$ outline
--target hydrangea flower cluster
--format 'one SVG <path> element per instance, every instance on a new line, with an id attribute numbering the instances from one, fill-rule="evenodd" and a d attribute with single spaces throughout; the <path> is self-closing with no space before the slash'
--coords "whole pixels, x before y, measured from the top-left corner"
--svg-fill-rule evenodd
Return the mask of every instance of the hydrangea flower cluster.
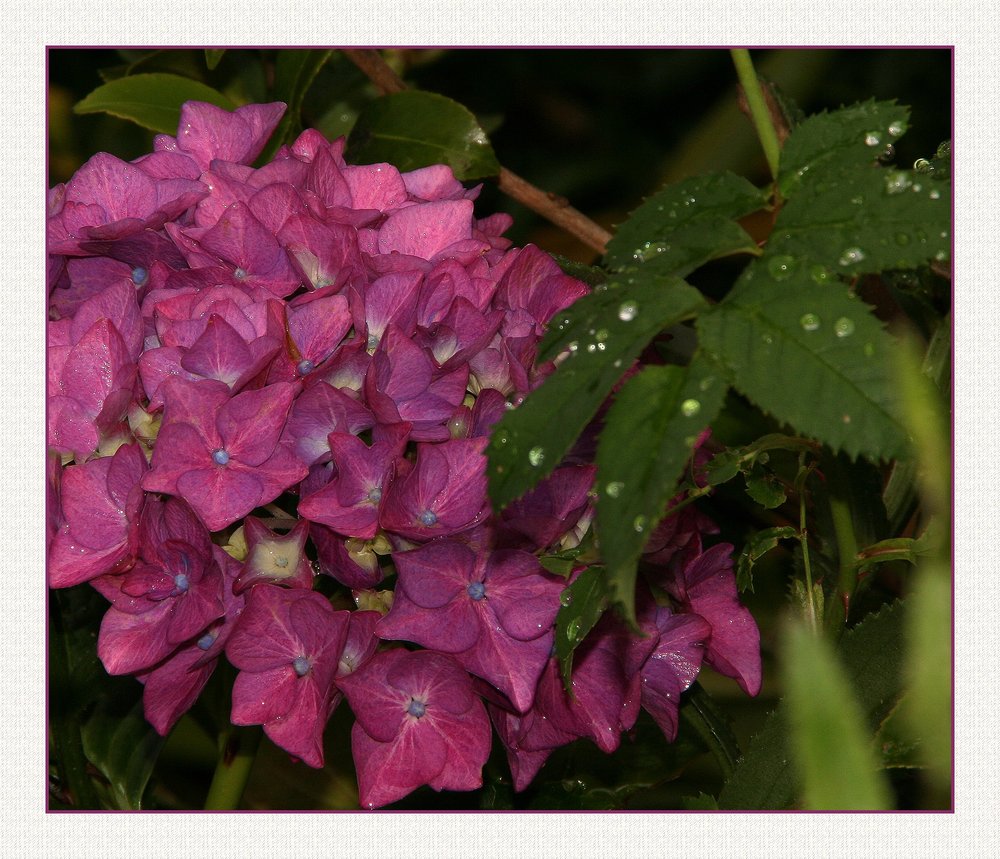
<path id="1" fill-rule="evenodd" d="M 492 426 L 555 367 L 536 362 L 537 345 L 550 319 L 587 291 L 537 247 L 511 248 L 508 216 L 474 217 L 477 188 L 466 189 L 445 165 L 401 172 L 389 164 L 351 166 L 343 158 L 344 145 L 309 129 L 261 168 L 251 167 L 283 114 L 284 104 L 249 105 L 232 112 L 194 101 L 183 106 L 177 136 L 157 136 L 153 152 L 130 163 L 99 153 L 48 196 L 48 442 L 51 453 L 49 583 L 53 588 L 89 583 L 108 600 L 97 649 L 109 674 L 132 674 L 143 684 L 146 719 L 165 735 L 196 699 L 222 656 L 238 669 L 232 697 L 232 723 L 261 726 L 275 743 L 312 767 L 324 766 L 323 730 L 344 698 L 356 717 L 351 738 L 363 807 L 391 804 L 419 786 L 466 791 L 480 786 L 494 730 L 506 749 L 516 789 L 525 789 L 554 748 L 583 737 L 612 752 L 644 707 L 673 740 L 680 696 L 706 662 L 755 695 L 760 684 L 758 628 L 737 599 L 729 545 L 701 546 L 713 525 L 690 507 L 663 521 L 646 549 L 660 600 L 644 584 L 638 598 L 641 637 L 608 613 L 576 653 L 572 696 L 565 693 L 553 653 L 553 625 L 567 581 L 544 570 L 539 555 L 577 544 L 592 520 L 593 465 L 569 458 L 526 498 L 495 514 L 487 501 L 484 451 Z M 332 577 L 355 597 L 341 609 L 314 587 L 317 575 Z M 394 570 L 394 589 L 379 585 Z"/>

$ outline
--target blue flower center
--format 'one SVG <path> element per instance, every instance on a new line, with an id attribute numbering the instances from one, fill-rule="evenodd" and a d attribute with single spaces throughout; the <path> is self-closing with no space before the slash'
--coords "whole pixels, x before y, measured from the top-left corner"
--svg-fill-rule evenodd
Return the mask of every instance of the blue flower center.
<path id="1" fill-rule="evenodd" d="M 148 273 L 147 269 L 141 266 L 136 266 L 131 273 L 131 279 L 136 286 L 141 286 L 145 284 L 148 278 Z"/>
<path id="2" fill-rule="evenodd" d="M 411 699 L 411 700 L 407 708 L 407 712 L 416 718 L 420 718 L 424 716 L 426 711 L 426 705 L 422 702 L 416 699 Z"/>
<path id="3" fill-rule="evenodd" d="M 234 272 L 234 277 L 239 280 L 245 279 L 248 275 L 248 273 L 243 267 L 237 267 Z"/>
<path id="4" fill-rule="evenodd" d="M 382 494 L 382 489 L 378 486 L 373 486 L 369 491 L 367 496 L 369 501 L 377 503 L 381 500 Z"/>
<path id="5" fill-rule="evenodd" d="M 216 642 L 217 634 L 210 631 L 207 632 L 198 640 L 197 645 L 199 649 L 206 651 Z"/>
<path id="6" fill-rule="evenodd" d="M 226 465 L 229 461 L 229 454 L 223 449 L 221 448 L 216 450 L 212 454 L 212 458 L 215 463 L 221 466 Z"/>
<path id="7" fill-rule="evenodd" d="M 189 587 L 189 581 L 187 576 L 183 573 L 179 573 L 174 576 L 174 583 L 176 590 L 182 593 L 187 591 Z"/>
<path id="8" fill-rule="evenodd" d="M 311 667 L 309 659 L 304 656 L 298 656 L 293 661 L 292 666 L 297 676 L 301 677 L 308 673 Z"/>
<path id="9" fill-rule="evenodd" d="M 437 516 L 432 510 L 425 510 L 419 517 L 420 521 L 426 526 L 430 527 L 437 523 Z"/>
<path id="10" fill-rule="evenodd" d="M 280 568 L 284 568 L 288 566 L 289 562 L 288 558 L 285 556 L 275 556 L 274 561 L 274 565 Z"/>
<path id="11" fill-rule="evenodd" d="M 297 369 L 300 375 L 305 375 L 312 371 L 315 366 L 313 362 L 307 359 L 304 359 L 297 364 Z"/>
<path id="12" fill-rule="evenodd" d="M 477 601 L 482 600 L 485 596 L 486 590 L 483 582 L 476 581 L 467 586 L 467 592 L 471 599 Z"/>

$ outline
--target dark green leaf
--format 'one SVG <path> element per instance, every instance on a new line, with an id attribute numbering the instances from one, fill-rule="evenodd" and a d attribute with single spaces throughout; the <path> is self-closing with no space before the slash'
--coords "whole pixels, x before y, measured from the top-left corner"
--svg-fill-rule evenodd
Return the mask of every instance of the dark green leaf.
<path id="1" fill-rule="evenodd" d="M 142 796 L 164 741 L 144 718 L 142 702 L 138 701 L 126 710 L 117 702 L 104 698 L 82 728 L 83 745 L 88 758 L 108 780 L 114 803 L 118 809 L 138 809 L 142 807 Z"/>
<path id="2" fill-rule="evenodd" d="M 745 179 L 729 173 L 692 178 L 666 188 L 651 197 L 632 213 L 608 244 L 606 262 L 610 268 L 620 270 L 643 267 L 664 274 L 683 276 L 711 259 L 739 252 L 758 254 L 759 250 L 755 242 L 734 220 L 764 206 L 765 195 Z"/>
<path id="3" fill-rule="evenodd" d="M 556 371 L 516 409 L 504 415 L 496 427 L 488 448 L 489 497 L 498 511 L 532 487 L 556 467 L 617 382 L 649 342 L 662 329 L 690 316 L 705 304 L 698 292 L 675 278 L 639 278 L 627 286 L 618 281 L 584 297 L 557 317 L 558 321 L 540 345 L 540 360 L 546 360 L 565 348 L 569 352 Z"/>
<path id="4" fill-rule="evenodd" d="M 871 747 L 872 732 L 844 669 L 827 640 L 800 621 L 788 628 L 783 649 L 783 674 L 787 691 L 786 701 L 790 746 L 794 753 L 794 768 L 800 783 L 804 807 L 815 810 L 877 810 L 891 807 L 890 789 Z"/>
<path id="5" fill-rule="evenodd" d="M 662 517 L 699 433 L 710 423 L 721 407 L 727 388 L 719 368 L 697 354 L 689 367 L 667 366 L 647 366 L 625 384 L 609 411 L 599 441 L 597 457 L 599 493 L 596 516 L 596 530 L 608 574 L 612 599 L 622 607 L 626 620 L 634 624 L 636 564 L 652 529 Z"/>
<path id="6" fill-rule="evenodd" d="M 601 268 L 582 263 L 557 254 L 552 254 L 553 258 L 565 274 L 569 275 L 585 283 L 591 287 L 595 287 L 606 282 L 609 276 L 607 272 Z"/>
<path id="7" fill-rule="evenodd" d="M 685 810 L 710 810 L 714 811 L 719 809 L 717 801 L 714 796 L 701 792 L 696 796 L 684 797 L 683 802 Z"/>
<path id="8" fill-rule="evenodd" d="M 806 274 L 798 270 L 784 284 L 746 274 L 744 288 L 697 319 L 702 347 L 717 356 L 730 369 L 733 385 L 765 411 L 798 430 L 854 457 L 860 454 L 889 459 L 905 451 L 907 432 L 900 418 L 890 359 L 893 343 L 869 308 L 844 290 L 829 286 L 818 290 Z"/>
<path id="9" fill-rule="evenodd" d="M 283 102 L 288 106 L 282 119 L 259 159 L 263 162 L 269 161 L 279 146 L 292 140 L 302 129 L 301 110 L 305 95 L 320 70 L 332 53 L 331 50 L 279 50 L 277 54 L 273 95 L 274 100 Z"/>
<path id="10" fill-rule="evenodd" d="M 205 68 L 202 59 L 202 52 L 197 50 L 187 50 L 166 49 L 154 51 L 128 66 L 127 75 L 132 76 L 148 73 L 158 73 L 175 74 L 204 83 Z"/>
<path id="11" fill-rule="evenodd" d="M 844 633 L 837 647 L 837 652 L 846 670 L 848 681 L 873 731 L 882 722 L 898 701 L 903 682 L 905 608 L 901 602 L 897 602 Z M 789 761 L 787 712 L 783 702 L 767 719 L 763 729 L 751 742 L 733 776 L 725 785 L 719 797 L 720 808 L 734 810 L 786 809 L 796 804 L 796 789 Z"/>
<path id="12" fill-rule="evenodd" d="M 740 749 L 729 721 L 700 683 L 695 681 L 683 697 L 679 712 L 684 721 L 694 729 L 709 751 L 714 755 L 725 778 L 731 777 L 740 758 Z"/>
<path id="13" fill-rule="evenodd" d="M 738 558 L 736 568 L 736 578 L 737 586 L 740 591 L 753 591 L 752 569 L 756 561 L 766 553 L 777 546 L 779 540 L 797 538 L 797 532 L 792 526 L 780 526 L 762 530 L 753 535 L 749 540 Z"/>
<path id="14" fill-rule="evenodd" d="M 212 70 L 216 68 L 225 53 L 225 49 L 205 49 L 205 62 L 208 69 Z"/>
<path id="15" fill-rule="evenodd" d="M 74 107 L 74 111 L 81 114 L 103 112 L 132 121 L 143 127 L 162 133 L 176 134 L 182 104 L 190 99 L 208 102 L 228 110 L 234 110 L 235 106 L 227 97 L 213 88 L 192 79 L 172 74 L 151 73 L 128 76 L 111 81 L 95 89 Z"/>
<path id="16" fill-rule="evenodd" d="M 733 449 L 729 449 L 721 452 L 713 457 L 706 465 L 706 478 L 709 484 L 714 486 L 727 482 L 741 471 L 741 451 Z"/>
<path id="17" fill-rule="evenodd" d="M 786 141 L 782 151 L 779 178 L 779 189 L 783 197 L 793 197 L 801 187 L 822 183 L 823 177 L 842 170 L 850 170 L 863 165 L 874 165 L 886 145 L 894 141 L 906 131 L 909 119 L 909 108 L 890 102 L 871 101 L 832 111 L 812 115 L 797 125 Z"/>
<path id="18" fill-rule="evenodd" d="M 487 136 L 472 113 L 459 103 L 438 94 L 411 90 L 384 96 L 368 104 L 357 118 L 349 138 L 348 158 L 354 163 L 366 164 L 387 162 L 404 171 L 441 163 L 450 165 L 458 179 L 475 179 L 498 174 L 500 167 Z"/>
<path id="19" fill-rule="evenodd" d="M 565 687 L 572 696 L 571 675 L 574 651 L 601 617 L 607 605 L 608 589 L 605 571 L 602 567 L 592 566 L 582 571 L 575 581 L 564 590 L 561 599 L 561 606 L 556 618 L 555 629 L 555 655 L 559 661 Z"/>
<path id="20" fill-rule="evenodd" d="M 784 488 L 773 474 L 758 466 L 745 475 L 746 490 L 749 496 L 756 502 L 766 509 L 773 509 L 778 507 L 786 501 L 787 496 Z"/>

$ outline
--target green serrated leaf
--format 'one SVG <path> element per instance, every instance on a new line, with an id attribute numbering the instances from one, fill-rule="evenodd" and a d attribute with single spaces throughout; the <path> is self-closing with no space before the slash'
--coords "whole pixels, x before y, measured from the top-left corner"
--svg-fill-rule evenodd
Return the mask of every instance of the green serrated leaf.
<path id="1" fill-rule="evenodd" d="M 780 539 L 796 539 L 799 533 L 792 526 L 780 526 L 762 530 L 751 536 L 737 560 L 736 569 L 736 578 L 737 586 L 740 591 L 753 591 L 752 569 L 755 563 L 766 553 L 777 546 Z"/>
<path id="2" fill-rule="evenodd" d="M 189 99 L 208 102 L 228 110 L 234 110 L 235 106 L 227 97 L 213 88 L 192 79 L 172 74 L 150 73 L 129 76 L 114 80 L 100 86 L 74 106 L 74 112 L 82 114 L 104 112 L 128 120 L 154 131 L 170 134 L 177 133 L 181 106 Z"/>
<path id="3" fill-rule="evenodd" d="M 734 449 L 729 449 L 715 455 L 706 465 L 705 477 L 710 485 L 719 485 L 728 481 L 741 471 L 741 451 Z"/>
<path id="4" fill-rule="evenodd" d="M 647 366 L 625 384 L 607 415 L 605 427 L 600 436 L 596 458 L 600 490 L 596 514 L 596 530 L 603 559 L 607 566 L 612 599 L 621 606 L 626 620 L 634 625 L 636 565 L 651 530 L 661 520 L 698 435 L 720 411 L 727 389 L 720 369 L 702 355 L 696 355 L 689 366 Z"/>
<path id="5" fill-rule="evenodd" d="M 736 219 L 763 207 L 766 201 L 764 193 L 745 179 L 729 172 L 688 179 L 664 189 L 651 197 L 632 213 L 608 244 L 606 263 L 610 268 L 620 270 L 642 268 L 682 277 L 711 259 L 739 252 L 758 254 L 759 250 L 752 238 L 736 223 Z"/>
<path id="6" fill-rule="evenodd" d="M 785 143 L 782 151 L 778 184 L 781 195 L 786 198 L 792 198 L 800 188 L 822 182 L 822 177 L 836 171 L 874 164 L 886 145 L 898 139 L 908 129 L 909 109 L 892 101 L 877 102 L 873 100 L 832 111 L 815 114 L 797 124 Z"/>
<path id="7" fill-rule="evenodd" d="M 682 798 L 682 803 L 685 810 L 708 810 L 715 811 L 719 809 L 717 801 L 715 797 L 700 791 L 697 796 L 687 796 Z"/>
<path id="8" fill-rule="evenodd" d="M 751 283 L 697 319 L 702 346 L 728 367 L 734 386 L 764 410 L 793 428 L 853 457 L 862 454 L 887 460 L 905 451 L 907 432 L 899 414 L 898 396 L 891 369 L 892 341 L 866 305 L 843 290 L 830 286 L 822 289 L 810 288 L 808 276 L 798 271 L 785 284 L 762 278 Z"/>
<path id="9" fill-rule="evenodd" d="M 837 653 L 846 671 L 848 681 L 873 731 L 897 703 L 903 686 L 905 608 L 903 602 L 896 602 L 845 632 L 838 643 Z M 796 789 L 789 759 L 787 740 L 789 728 L 786 706 L 782 703 L 768 717 L 762 730 L 750 743 L 738 767 L 719 795 L 719 808 L 733 810 L 786 809 L 796 804 Z"/>
<path id="10" fill-rule="evenodd" d="M 104 698 L 82 728 L 83 746 L 88 759 L 97 767 L 108 781 L 115 806 L 120 809 L 141 809 L 142 797 L 165 739 L 159 735 L 145 719 L 141 699 L 126 710 L 116 701 Z"/>
<path id="11" fill-rule="evenodd" d="M 705 302 L 698 292 L 677 279 L 644 277 L 631 279 L 632 283 L 613 282 L 586 296 L 558 316 L 540 347 L 539 361 L 548 360 L 564 348 L 570 352 L 555 372 L 517 408 L 505 414 L 494 430 L 487 452 L 490 500 L 497 511 L 505 506 L 550 474 L 597 411 L 612 388 L 653 337 L 664 328 L 694 314 Z"/>
<path id="12" fill-rule="evenodd" d="M 206 67 L 210 70 L 214 70 L 218 65 L 226 51 L 226 49 L 204 49 Z"/>
<path id="13" fill-rule="evenodd" d="M 745 475 L 746 493 L 757 503 L 766 509 L 773 509 L 786 502 L 787 496 L 784 488 L 773 474 L 759 467 L 755 467 Z"/>
<path id="14" fill-rule="evenodd" d="M 794 754 L 794 767 L 800 781 L 804 807 L 815 810 L 873 810 L 891 808 L 891 796 L 888 784 L 871 749 L 871 730 L 844 669 L 827 641 L 804 623 L 795 623 L 786 632 L 783 650 L 783 674 L 787 691 L 786 704 L 790 731 L 789 742 Z"/>
<path id="15" fill-rule="evenodd" d="M 368 104 L 359 115 L 349 136 L 348 157 L 353 163 L 365 164 L 390 162 L 403 172 L 434 164 L 448 164 L 460 180 L 475 179 L 498 174 L 500 167 L 487 136 L 472 113 L 459 103 L 438 94 L 409 90 L 384 96 Z"/>
<path id="16" fill-rule="evenodd" d="M 608 605 L 608 586 L 604 568 L 592 565 L 581 572 L 577 579 L 563 591 L 560 608 L 555 621 L 555 655 L 559 662 L 564 685 L 568 693 L 572 696 L 571 676 L 574 651 L 598 621 Z"/>
<path id="17" fill-rule="evenodd" d="M 581 281 L 591 287 L 595 287 L 606 282 L 609 276 L 604 269 L 578 262 L 558 254 L 550 254 L 564 273 Z"/>

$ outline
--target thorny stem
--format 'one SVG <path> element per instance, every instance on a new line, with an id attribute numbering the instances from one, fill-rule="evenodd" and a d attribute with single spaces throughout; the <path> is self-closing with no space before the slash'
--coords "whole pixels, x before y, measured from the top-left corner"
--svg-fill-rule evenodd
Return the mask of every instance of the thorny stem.
<path id="1" fill-rule="evenodd" d="M 571 206 L 565 198 L 538 188 L 506 168 L 501 166 L 498 176 L 498 186 L 501 191 L 544 218 L 568 232 L 603 256 L 611 234 L 598 224 Z M 376 49 L 344 49 L 344 54 L 385 94 L 397 93 L 407 89 L 407 85 L 385 61 Z"/>
<path id="2" fill-rule="evenodd" d="M 731 49 L 731 54 L 740 83 L 743 88 L 754 125 L 761 143 L 773 179 L 777 180 L 779 167 L 780 146 L 777 134 L 748 50 L 744 49 Z"/>

